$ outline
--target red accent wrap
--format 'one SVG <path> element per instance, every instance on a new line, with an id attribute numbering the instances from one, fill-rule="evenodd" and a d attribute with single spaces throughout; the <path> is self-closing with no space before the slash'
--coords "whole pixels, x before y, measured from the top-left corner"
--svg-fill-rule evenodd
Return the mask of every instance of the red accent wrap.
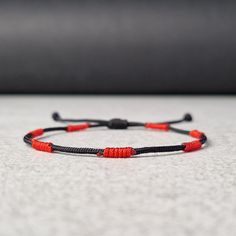
<path id="1" fill-rule="evenodd" d="M 196 138 L 201 138 L 202 135 L 204 135 L 204 133 L 197 130 L 191 130 L 189 133 L 190 136 Z"/>
<path id="2" fill-rule="evenodd" d="M 46 142 L 42 142 L 35 139 L 32 139 L 32 147 L 37 150 L 47 152 L 52 152 L 53 150 L 51 144 L 52 146 L 52 143 Z"/>
<path id="3" fill-rule="evenodd" d="M 169 124 L 165 123 L 145 123 L 145 127 L 147 128 L 158 129 L 168 131 L 169 129 Z"/>
<path id="4" fill-rule="evenodd" d="M 72 125 L 68 125 L 67 128 L 67 132 L 71 132 L 80 130 L 85 129 L 89 127 L 89 124 L 87 123 L 83 123 L 85 124 Z"/>
<path id="5" fill-rule="evenodd" d="M 44 132 L 45 131 L 41 128 L 34 130 L 28 133 L 32 136 L 32 138 L 42 135 Z"/>
<path id="6" fill-rule="evenodd" d="M 98 156 L 101 156 L 111 158 L 126 158 L 130 157 L 136 153 L 134 149 L 131 147 L 125 147 L 123 148 L 105 148 L 103 152 L 104 153 L 97 153 Z"/>
<path id="7" fill-rule="evenodd" d="M 198 140 L 190 142 L 183 143 L 183 144 L 185 147 L 183 151 L 188 152 L 194 151 L 200 149 L 202 145 L 200 141 Z"/>

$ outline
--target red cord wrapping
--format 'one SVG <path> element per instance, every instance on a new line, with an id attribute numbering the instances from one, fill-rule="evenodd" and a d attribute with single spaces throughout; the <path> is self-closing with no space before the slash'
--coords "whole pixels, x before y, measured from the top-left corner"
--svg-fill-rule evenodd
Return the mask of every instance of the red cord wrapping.
<path id="1" fill-rule="evenodd" d="M 34 130 L 28 133 L 32 136 L 32 138 L 42 135 L 44 132 L 45 131 L 41 128 Z"/>
<path id="2" fill-rule="evenodd" d="M 169 124 L 165 123 L 145 123 L 145 127 L 147 128 L 158 129 L 168 131 L 169 129 Z"/>
<path id="3" fill-rule="evenodd" d="M 71 132 L 80 130 L 85 129 L 89 127 L 89 124 L 87 123 L 83 123 L 85 124 L 72 125 L 68 125 L 67 128 L 67 132 Z"/>
<path id="4" fill-rule="evenodd" d="M 183 143 L 183 144 L 185 147 L 183 151 L 188 152 L 194 151 L 200 149 L 202 145 L 200 141 L 199 140 L 195 140 L 197 141 L 187 142 Z"/>
<path id="5" fill-rule="evenodd" d="M 126 147 L 124 148 L 105 148 L 103 152 L 104 153 L 97 153 L 98 156 L 100 156 L 112 158 L 126 158 L 130 157 L 135 154 L 135 150 L 131 147 Z"/>
<path id="6" fill-rule="evenodd" d="M 35 139 L 32 139 L 32 147 L 37 150 L 47 152 L 52 152 L 53 150 L 51 144 L 52 146 L 52 143 L 46 142 L 42 142 Z"/>
<path id="7" fill-rule="evenodd" d="M 197 138 L 201 138 L 202 135 L 204 135 L 204 133 L 197 130 L 191 130 L 190 132 L 189 130 L 189 135 L 192 137 Z"/>
<path id="8" fill-rule="evenodd" d="M 162 152 L 183 151 L 187 152 L 194 151 L 200 149 L 203 144 L 207 141 L 207 137 L 204 133 L 197 130 L 193 130 L 189 131 L 185 130 L 177 129 L 171 126 L 171 124 L 178 123 L 185 121 L 192 121 L 191 115 L 187 114 L 184 118 L 180 120 L 162 123 L 152 122 L 143 123 L 139 122 L 129 122 L 126 120 L 117 119 L 113 119 L 109 121 L 103 120 L 96 120 L 86 119 L 76 120 L 78 122 L 86 122 L 75 125 L 69 125 L 65 127 L 57 127 L 41 129 L 37 129 L 32 131 L 28 133 L 24 136 L 24 142 L 31 145 L 35 149 L 40 150 L 38 151 L 52 152 L 56 151 L 61 152 L 77 153 L 88 154 L 96 154 L 99 156 L 114 158 L 125 158 L 130 157 L 133 155 L 139 155 L 145 153 L 154 152 Z M 122 129 L 130 127 L 139 126 L 143 126 L 147 128 L 163 130 L 167 131 L 171 130 L 178 133 L 191 135 L 190 136 L 199 139 L 196 141 L 182 143 L 182 145 L 166 146 L 157 146 L 137 148 L 127 147 L 114 147 L 102 149 L 89 148 L 85 148 L 67 147 L 54 145 L 48 142 L 42 142 L 35 139 L 34 138 L 41 135 L 45 132 L 61 130 L 64 130 L 68 132 L 77 131 L 91 127 L 101 127 L 106 126 L 111 129 Z M 53 117 L 56 120 L 65 121 L 75 121 L 75 120 L 65 119 L 61 119 L 59 115 Z"/>

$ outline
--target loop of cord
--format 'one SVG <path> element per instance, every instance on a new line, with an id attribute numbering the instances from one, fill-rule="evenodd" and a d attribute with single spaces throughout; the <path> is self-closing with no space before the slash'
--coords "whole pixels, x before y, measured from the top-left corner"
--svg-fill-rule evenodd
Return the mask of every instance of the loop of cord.
<path id="1" fill-rule="evenodd" d="M 180 123 L 186 121 L 188 122 L 192 120 L 192 116 L 189 114 L 185 114 L 183 118 L 176 120 L 169 121 L 160 123 L 150 122 L 145 123 L 139 122 L 131 122 L 126 120 L 118 119 L 113 119 L 109 121 L 104 120 L 84 119 L 62 119 L 58 113 L 54 113 L 53 116 L 54 120 L 58 121 L 67 122 L 79 122 L 79 124 L 60 127 L 52 127 L 41 129 L 37 129 L 30 132 L 25 135 L 23 139 L 25 143 L 29 144 L 35 149 L 40 151 L 49 152 L 79 153 L 80 154 L 96 154 L 97 156 L 101 156 L 111 158 L 127 158 L 136 155 L 147 153 L 171 152 L 180 151 L 189 152 L 197 150 L 201 148 L 203 144 L 207 141 L 206 135 L 202 132 L 197 130 L 193 130 L 189 131 L 173 127 L 172 124 Z M 129 127 L 144 127 L 154 129 L 165 130 L 165 131 L 169 130 L 181 134 L 188 135 L 197 139 L 196 141 L 188 142 L 183 143 L 179 145 L 161 146 L 153 146 L 136 148 L 128 147 L 108 147 L 104 149 L 83 147 L 68 147 L 56 145 L 52 144 L 54 143 L 40 141 L 34 138 L 41 135 L 46 132 L 57 131 L 65 131 L 70 132 L 77 131 L 88 128 L 105 127 L 103 126 L 113 129 L 125 129 Z"/>

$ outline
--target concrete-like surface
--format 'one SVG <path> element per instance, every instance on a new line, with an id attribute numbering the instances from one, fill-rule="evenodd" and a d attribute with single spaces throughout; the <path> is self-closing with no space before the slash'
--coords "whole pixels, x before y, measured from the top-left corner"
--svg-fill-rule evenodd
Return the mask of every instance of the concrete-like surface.
<path id="1" fill-rule="evenodd" d="M 169 96 L 137 97 L 126 96 L 111 97 L 101 96 L 95 97 L 80 96 L 0 96 L 0 236 L 37 236 L 66 235 L 95 236 L 99 235 L 130 236 L 157 235 L 172 236 L 203 235 L 226 236 L 236 235 L 236 113 L 235 109 L 236 97 L 173 97 Z M 51 120 L 50 114 L 57 109 L 64 117 L 109 118 L 117 117 L 140 121 L 161 121 L 180 117 L 186 112 L 192 113 L 194 117 L 194 122 L 179 124 L 181 128 L 203 130 L 209 137 L 209 145 L 200 151 L 184 154 L 176 154 L 146 155 L 140 158 L 120 159 L 108 159 L 91 156 L 56 154 L 50 154 L 36 151 L 27 146 L 22 140 L 23 135 L 30 130 L 41 127 L 57 126 L 58 124 Z M 74 146 L 104 147 L 109 146 L 140 146 L 170 144 L 177 144 L 191 139 L 186 136 L 171 133 L 147 131 L 137 129 L 124 131 L 98 129 L 72 133 L 59 133 L 48 136 L 45 140 L 49 140 L 55 143 Z"/>

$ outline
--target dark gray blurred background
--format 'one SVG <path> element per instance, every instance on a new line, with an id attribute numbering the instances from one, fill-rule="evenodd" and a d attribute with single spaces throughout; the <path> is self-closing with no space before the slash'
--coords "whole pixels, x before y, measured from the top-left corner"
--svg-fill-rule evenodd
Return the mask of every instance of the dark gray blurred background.
<path id="1" fill-rule="evenodd" d="M 236 93 L 236 1 L 130 1 L 64 1 L 0 1 L 0 93 L 133 93 L 232 93 Z"/>

